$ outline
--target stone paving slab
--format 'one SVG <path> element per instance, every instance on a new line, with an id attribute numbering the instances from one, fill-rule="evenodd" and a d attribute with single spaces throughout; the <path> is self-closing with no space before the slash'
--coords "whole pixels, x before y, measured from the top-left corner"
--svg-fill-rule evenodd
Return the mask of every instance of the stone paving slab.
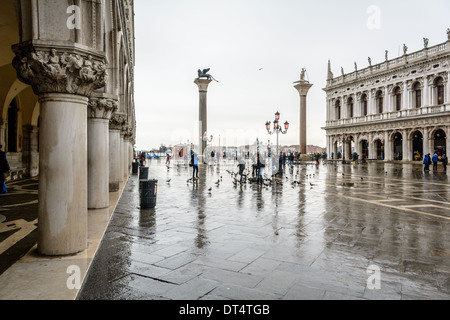
<path id="1" fill-rule="evenodd" d="M 187 183 L 191 173 L 188 167 L 174 165 L 169 169 L 162 163 L 155 160 L 150 163 L 149 176 L 158 180 L 157 207 L 150 210 L 139 210 L 139 188 L 136 175 L 130 178 L 87 277 L 78 299 L 133 300 L 346 300 L 386 300 L 431 299 L 446 300 L 450 299 L 450 214 L 450 181 L 444 172 L 427 174 L 420 171 L 420 166 L 385 163 L 365 165 L 300 165 L 291 172 L 287 172 L 282 184 L 255 185 L 248 183 L 242 185 L 236 184 L 229 172 L 237 170 L 232 162 L 213 167 L 201 166 L 199 183 Z M 374 265 L 380 268 L 381 290 L 368 289 L 368 269 Z"/>

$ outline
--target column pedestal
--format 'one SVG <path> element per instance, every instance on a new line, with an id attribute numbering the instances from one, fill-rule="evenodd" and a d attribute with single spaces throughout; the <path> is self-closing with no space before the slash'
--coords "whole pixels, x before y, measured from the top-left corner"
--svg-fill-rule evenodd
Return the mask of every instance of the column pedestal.
<path id="1" fill-rule="evenodd" d="M 85 250 L 87 246 L 87 163 L 86 155 L 87 151 L 87 112 L 88 98 L 70 94 L 41 94 L 39 98 L 41 109 L 40 121 L 41 125 L 40 134 L 40 166 L 38 218 L 39 222 L 38 235 L 38 250 L 41 254 L 53 256 L 74 254 Z"/>

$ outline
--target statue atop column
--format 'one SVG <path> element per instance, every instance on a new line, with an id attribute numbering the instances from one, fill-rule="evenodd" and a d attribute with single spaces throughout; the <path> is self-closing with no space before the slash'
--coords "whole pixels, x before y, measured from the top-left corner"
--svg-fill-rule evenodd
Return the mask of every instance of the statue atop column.
<path id="1" fill-rule="evenodd" d="M 210 69 L 211 68 L 200 70 L 198 70 L 198 78 L 196 79 L 206 78 L 208 80 L 213 80 L 217 82 L 220 82 L 215 79 L 213 79 L 215 78 L 211 75 L 207 73 L 211 70 Z"/>

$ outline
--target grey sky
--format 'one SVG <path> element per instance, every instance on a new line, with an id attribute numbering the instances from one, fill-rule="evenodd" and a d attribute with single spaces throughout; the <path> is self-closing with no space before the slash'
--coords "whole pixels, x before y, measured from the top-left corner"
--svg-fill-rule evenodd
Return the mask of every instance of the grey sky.
<path id="1" fill-rule="evenodd" d="M 157 148 L 160 144 L 173 145 L 197 138 L 198 106 L 198 89 L 194 82 L 198 69 L 211 68 L 210 72 L 220 83 L 212 82 L 208 92 L 208 129 L 216 138 L 221 137 L 221 144 L 234 145 L 253 143 L 258 136 L 261 141 L 276 140 L 265 133 L 265 122 L 273 120 L 275 111 L 281 112 L 281 121 L 290 121 L 291 129 L 288 134 L 281 137 L 281 144 L 299 144 L 299 96 L 292 83 L 299 80 L 301 69 L 305 66 L 310 82 L 314 84 L 308 96 L 308 144 L 325 146 L 325 110 L 326 96 L 322 89 L 326 86 L 327 64 L 330 58 L 334 76 L 340 75 L 341 65 L 346 73 L 354 70 L 354 62 L 361 69 L 367 67 L 369 55 L 374 65 L 384 60 L 385 50 L 389 50 L 389 58 L 401 56 L 404 42 L 411 52 L 423 49 L 423 37 L 429 37 L 431 46 L 447 41 L 446 29 L 450 27 L 448 19 L 450 4 L 449 0 L 409 1 L 365 1 L 359 0 L 337 1 L 259 0 L 135 0 L 136 46 L 135 97 L 137 124 L 137 149 Z M 380 9 L 380 26 L 373 25 L 374 11 L 368 11 L 370 5 Z"/>

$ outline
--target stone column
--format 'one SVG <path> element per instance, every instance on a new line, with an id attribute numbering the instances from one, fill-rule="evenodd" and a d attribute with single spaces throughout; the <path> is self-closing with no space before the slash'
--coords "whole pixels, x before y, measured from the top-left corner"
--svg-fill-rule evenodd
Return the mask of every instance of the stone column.
<path id="1" fill-rule="evenodd" d="M 429 94 L 430 93 L 429 86 L 429 81 L 427 76 L 425 76 L 424 78 L 423 99 L 423 104 L 422 102 L 423 107 L 427 107 L 430 105 L 430 101 Z"/>
<path id="2" fill-rule="evenodd" d="M 120 133 L 120 148 L 118 156 L 119 156 L 120 160 L 120 180 L 121 182 L 125 182 L 125 158 L 124 154 L 125 144 L 124 137 L 125 139 L 125 133 L 126 132 L 122 131 Z"/>
<path id="3" fill-rule="evenodd" d="M 194 82 L 198 86 L 199 90 L 199 138 L 204 136 L 208 129 L 207 106 L 207 95 L 208 87 L 212 80 L 202 79 L 197 78 Z M 202 140 L 202 138 L 200 138 L 199 145 L 199 156 L 203 162 L 204 158 L 204 152 L 207 146 L 207 142 Z"/>
<path id="4" fill-rule="evenodd" d="M 410 140 L 408 136 L 408 132 L 405 130 L 403 130 L 402 133 L 402 139 L 403 137 L 402 144 L 402 160 L 405 161 L 410 161 L 411 156 L 409 150 Z"/>
<path id="5" fill-rule="evenodd" d="M 59 46 L 55 41 L 50 49 L 47 42 L 34 41 L 12 46 L 16 56 L 12 63 L 17 72 L 18 79 L 32 86 L 34 93 L 38 95 L 40 104 L 40 139 L 38 227 L 38 252 L 44 255 L 56 256 L 76 254 L 87 249 L 87 126 L 87 112 L 88 98 L 94 90 L 104 86 L 106 77 L 104 57 L 102 53 L 85 49 L 73 43 L 65 43 Z"/>
<path id="6" fill-rule="evenodd" d="M 303 79 L 294 83 L 297 84 L 293 87 L 299 92 L 300 96 L 300 128 L 299 141 L 300 147 L 299 152 L 304 155 L 307 154 L 307 95 L 309 91 L 313 86 L 313 85 Z M 341 106 L 343 106 L 345 102 L 343 100 Z"/>
<path id="7" fill-rule="evenodd" d="M 424 128 L 423 137 L 423 149 L 424 155 L 428 155 L 426 154 L 430 153 L 430 148 L 429 135 L 429 131 L 428 127 L 426 127 Z"/>
<path id="8" fill-rule="evenodd" d="M 450 126 L 447 126 L 446 129 L 447 129 L 446 132 L 446 154 L 448 158 L 450 151 Z"/>
<path id="9" fill-rule="evenodd" d="M 120 188 L 120 182 L 122 181 L 121 174 L 121 145 L 120 143 L 121 139 L 120 135 L 122 126 L 126 123 L 126 115 L 123 113 L 116 113 L 112 117 L 110 121 L 109 132 L 109 192 L 118 192 Z"/>
<path id="10" fill-rule="evenodd" d="M 131 127 L 127 126 L 127 130 L 125 131 L 123 148 L 124 166 L 123 171 L 124 169 L 124 176 L 125 180 L 127 180 L 130 174 L 130 148 L 130 141 L 131 137 L 130 132 L 130 128 Z"/>
<path id="11" fill-rule="evenodd" d="M 105 94 L 98 94 L 91 98 L 89 103 L 88 138 L 88 209 L 101 209 L 109 207 L 109 156 L 109 124 L 112 113 L 117 111 L 118 103 L 116 98 L 109 97 Z"/>
<path id="12" fill-rule="evenodd" d="M 355 142 L 354 140 L 355 146 L 355 152 L 359 155 L 360 159 L 362 154 L 361 149 L 361 145 L 360 140 L 359 140 L 361 135 L 360 134 L 356 134 L 355 137 Z"/>
<path id="13" fill-rule="evenodd" d="M 327 135 L 326 138 L 327 154 L 327 159 L 331 159 L 331 144 L 330 140 L 331 142 L 330 136 Z"/>
<path id="14" fill-rule="evenodd" d="M 376 159 L 377 156 L 375 148 L 375 144 L 373 140 L 374 138 L 374 137 L 373 133 L 369 133 L 368 149 L 369 155 L 368 154 L 368 159 Z"/>
<path id="15" fill-rule="evenodd" d="M 38 138 L 39 128 L 32 126 L 23 126 L 23 147 L 22 154 L 23 164 L 26 165 L 29 171 L 29 175 L 31 178 L 39 176 L 39 161 L 38 142 Z"/>
<path id="16" fill-rule="evenodd" d="M 393 160 L 392 153 L 393 153 L 391 141 L 390 142 L 389 135 L 390 137 L 389 131 L 385 131 L 385 160 L 387 161 L 391 161 Z"/>
<path id="17" fill-rule="evenodd" d="M 450 104 L 450 78 L 449 73 L 448 73 L 443 76 L 443 77 L 445 85 L 445 102 L 444 100 L 445 105 L 446 105 Z"/>

